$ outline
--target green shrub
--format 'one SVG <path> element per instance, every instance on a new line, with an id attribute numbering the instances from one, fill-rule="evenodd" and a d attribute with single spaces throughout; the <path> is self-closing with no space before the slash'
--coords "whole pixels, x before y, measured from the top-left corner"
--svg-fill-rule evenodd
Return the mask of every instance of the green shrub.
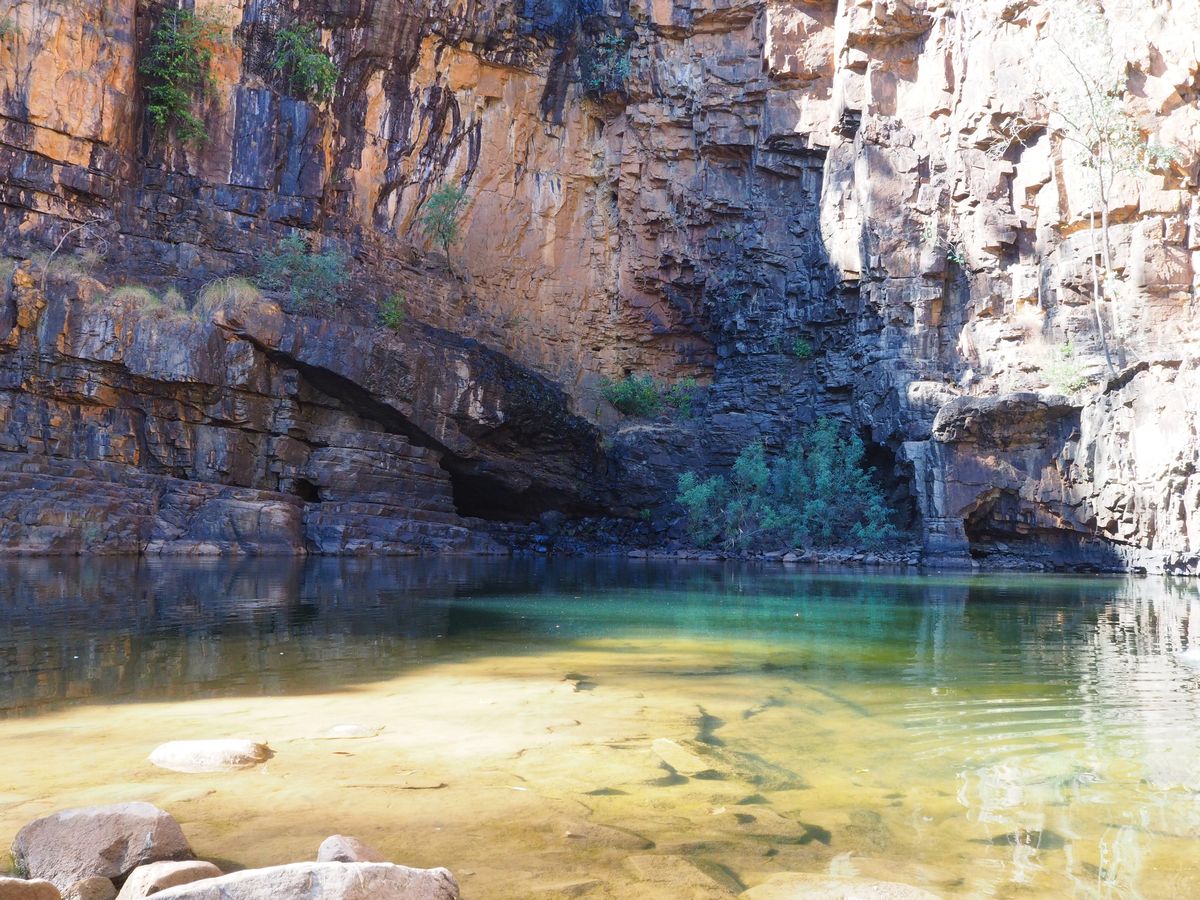
<path id="1" fill-rule="evenodd" d="M 301 311 L 307 311 L 315 302 L 336 301 L 341 290 L 349 281 L 345 257 L 338 251 L 332 250 L 316 253 L 311 251 L 304 237 L 297 232 L 279 241 L 274 251 L 265 253 L 258 282 L 263 287 L 270 290 L 287 290 L 293 305 Z"/>
<path id="2" fill-rule="evenodd" d="M 315 25 L 291 25 L 277 33 L 273 69 L 282 76 L 289 89 L 301 97 L 321 102 L 332 99 L 340 71 L 330 57 L 321 49 Z"/>
<path id="3" fill-rule="evenodd" d="M 656 381 L 649 375 L 642 376 L 628 376 L 619 380 L 602 379 L 601 391 L 606 400 L 622 414 L 637 416 L 649 416 L 658 412 L 663 405 L 662 390 Z"/>
<path id="4" fill-rule="evenodd" d="M 581 54 L 581 72 L 585 93 L 590 96 L 598 98 L 623 90 L 631 71 L 631 65 L 628 53 L 628 43 L 622 36 L 608 33 L 586 46 Z"/>
<path id="5" fill-rule="evenodd" d="M 6 17 L 0 20 L 0 40 L 4 40 L 11 36 L 18 36 L 22 33 L 20 28 L 10 17 Z"/>
<path id="6" fill-rule="evenodd" d="M 393 293 L 382 303 L 379 312 L 379 323 L 394 331 L 398 331 L 404 324 L 407 318 L 406 299 L 403 294 Z"/>
<path id="7" fill-rule="evenodd" d="M 222 32 L 215 21 L 200 17 L 188 10 L 168 10 L 151 33 L 148 53 L 139 66 L 139 70 L 146 78 L 147 114 L 154 128 L 160 132 L 172 128 L 182 141 L 201 143 L 208 137 L 204 123 L 193 111 L 194 102 L 210 92 L 213 82 L 211 67 L 214 43 Z"/>
<path id="8" fill-rule="evenodd" d="M 694 412 L 694 404 L 700 389 L 694 377 L 687 377 L 669 387 L 661 392 L 663 402 L 668 406 L 674 409 L 682 419 L 692 419 Z"/>
<path id="9" fill-rule="evenodd" d="M 842 438 L 835 422 L 822 418 L 802 440 L 794 442 L 783 457 L 768 465 L 762 444 L 755 442 L 738 455 L 728 479 L 720 475 L 702 480 L 692 471 L 680 475 L 676 500 L 684 509 L 689 534 L 698 545 L 710 545 L 719 539 L 727 549 L 745 549 L 754 543 L 799 546 L 822 546 L 846 544 L 874 547 L 898 536 L 887 506 L 870 470 L 863 466 L 864 446 L 857 436 Z"/>
<path id="10" fill-rule="evenodd" d="M 460 234 L 462 205 L 466 195 L 465 188 L 447 182 L 440 185 L 428 198 L 422 218 L 422 226 L 426 235 L 442 247 L 449 261 L 451 247 L 457 242 Z"/>
<path id="11" fill-rule="evenodd" d="M 798 359 L 804 361 L 810 360 L 814 355 L 814 349 L 812 343 L 805 338 L 800 337 L 794 340 L 792 346 L 792 354 Z"/>
<path id="12" fill-rule="evenodd" d="M 1075 348 L 1068 342 L 1062 346 L 1051 351 L 1046 361 L 1041 367 L 1041 371 L 1051 389 L 1058 393 L 1070 395 L 1077 392 L 1087 385 L 1088 380 L 1075 356 Z"/>
<path id="13" fill-rule="evenodd" d="M 680 418 L 691 419 L 694 413 L 694 406 L 701 389 L 694 378 L 688 377 L 670 385 L 657 381 L 651 375 L 636 376 L 630 375 L 618 380 L 603 378 L 600 383 L 601 393 L 608 402 L 620 412 L 626 415 L 645 417 L 654 416 L 666 407 L 674 411 Z"/>

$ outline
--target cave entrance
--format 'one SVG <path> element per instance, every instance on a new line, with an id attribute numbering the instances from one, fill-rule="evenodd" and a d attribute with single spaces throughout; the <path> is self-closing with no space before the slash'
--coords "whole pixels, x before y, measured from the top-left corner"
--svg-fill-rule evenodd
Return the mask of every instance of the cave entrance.
<path id="1" fill-rule="evenodd" d="M 882 488 L 886 504 L 893 512 L 893 524 L 902 531 L 910 532 L 917 524 L 917 503 L 913 488 L 913 474 L 911 465 L 903 463 L 899 460 L 896 450 L 886 444 L 871 441 L 865 434 L 862 438 L 864 446 L 864 462 L 867 467 L 874 470 L 873 480 Z"/>

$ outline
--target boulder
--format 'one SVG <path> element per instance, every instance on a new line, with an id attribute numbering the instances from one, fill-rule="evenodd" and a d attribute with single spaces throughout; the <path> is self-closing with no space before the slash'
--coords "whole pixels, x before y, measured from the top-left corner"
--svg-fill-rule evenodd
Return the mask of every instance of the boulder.
<path id="1" fill-rule="evenodd" d="M 141 900 L 169 888 L 187 884 L 200 880 L 218 878 L 222 875 L 221 870 L 211 863 L 197 860 L 189 861 L 166 861 L 153 863 L 138 867 L 128 878 L 117 896 L 118 900 Z"/>
<path id="2" fill-rule="evenodd" d="M 852 877 L 842 877 L 818 874 L 798 873 L 780 873 L 738 895 L 743 900 L 791 900 L 802 897 L 806 900 L 938 900 L 937 895 L 916 887 L 899 883 Z"/>
<path id="3" fill-rule="evenodd" d="M 116 900 L 117 890 L 112 881 L 101 876 L 91 876 L 74 883 L 66 888 L 63 892 L 63 900 Z"/>
<path id="4" fill-rule="evenodd" d="M 33 880 L 27 880 L 15 878 L 0 877 L 0 900 L 61 900 L 59 890 L 51 882 L 39 879 Z"/>
<path id="5" fill-rule="evenodd" d="M 203 773 L 227 771 L 251 767 L 263 763 L 273 755 L 267 744 L 241 739 L 216 739 L 212 740 L 196 740 L 172 741 L 159 746 L 149 755 L 149 760 L 158 767 L 181 773 Z"/>
<path id="6" fill-rule="evenodd" d="M 334 835 L 325 839 L 318 849 L 317 862 L 337 862 L 341 863 L 370 862 L 380 863 L 388 861 L 381 853 L 369 845 L 351 836 L 341 835 Z"/>
<path id="7" fill-rule="evenodd" d="M 119 881 L 140 865 L 161 860 L 192 859 L 192 851 L 179 825 L 169 814 L 147 802 L 128 803 L 66 810 L 34 821 L 20 830 L 11 846 L 14 863 L 35 878 L 46 878 L 62 890 L 92 875 Z"/>
<path id="8" fill-rule="evenodd" d="M 159 900 L 274 900 L 303 897 L 324 900 L 459 900 L 458 885 L 449 871 L 443 868 L 417 869 L 385 863 L 318 863 L 301 863 L 244 871 L 168 889 L 154 896 Z"/>

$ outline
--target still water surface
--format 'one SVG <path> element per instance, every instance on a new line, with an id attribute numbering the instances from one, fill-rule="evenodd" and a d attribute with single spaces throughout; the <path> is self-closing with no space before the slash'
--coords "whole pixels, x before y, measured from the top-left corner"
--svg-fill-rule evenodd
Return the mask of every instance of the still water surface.
<path id="1" fill-rule="evenodd" d="M 173 562 L 32 560 L 0 564 L 0 847 L 27 821 L 58 808 L 145 798 L 176 815 L 199 854 L 231 867 L 306 859 L 328 833 L 355 833 L 400 863 L 451 867 L 468 897 L 726 898 L 781 872 L 818 872 L 900 880 L 948 897 L 1195 897 L 1200 888 L 1200 584 L 1162 579 L 824 574 L 738 567 L 587 561 L 316 561 Z M 266 739 L 277 755 L 259 769 L 216 775 L 182 775 L 155 769 L 145 756 L 165 740 L 229 736 Z M 354 723 L 380 732 L 364 740 L 322 740 L 332 726 Z"/>

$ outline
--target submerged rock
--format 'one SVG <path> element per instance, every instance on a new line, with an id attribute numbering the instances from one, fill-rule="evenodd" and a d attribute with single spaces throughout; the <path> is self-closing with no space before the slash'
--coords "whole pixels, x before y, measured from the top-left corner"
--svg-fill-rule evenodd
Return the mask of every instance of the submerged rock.
<path id="1" fill-rule="evenodd" d="M 385 863 L 318 863 L 294 864 L 244 871 L 168 889 L 153 896 L 161 900 L 281 900 L 285 898 L 319 898 L 323 900 L 457 900 L 459 893 L 457 882 L 445 868 L 417 869 Z"/>
<path id="2" fill-rule="evenodd" d="M 318 850 L 317 862 L 337 862 L 341 863 L 370 862 L 378 863 L 387 862 L 386 858 L 377 850 L 364 842 L 351 836 L 339 835 L 331 835 L 323 841 Z"/>
<path id="3" fill-rule="evenodd" d="M 382 731 L 382 727 L 351 723 L 336 725 L 328 729 L 320 735 L 320 739 L 326 740 L 343 739 L 361 739 L 377 737 Z"/>
<path id="4" fill-rule="evenodd" d="M 169 814 L 146 802 L 130 803 L 65 810 L 34 821 L 20 830 L 11 848 L 15 865 L 35 878 L 43 878 L 64 889 L 90 876 L 99 876 L 119 881 L 139 866 L 156 861 L 190 859 L 194 855 L 180 827 Z"/>
<path id="5" fill-rule="evenodd" d="M 169 888 L 187 884 L 200 880 L 220 877 L 222 873 L 218 867 L 209 862 L 195 860 L 175 862 L 169 861 L 152 863 L 135 869 L 122 887 L 117 900 L 142 900 Z"/>
<path id="6" fill-rule="evenodd" d="M 795 900 L 802 897 L 806 900 L 938 900 L 937 895 L 916 887 L 899 883 L 852 877 L 844 877 L 805 873 L 782 873 L 770 877 L 764 882 L 740 894 L 740 900 Z"/>
<path id="7" fill-rule="evenodd" d="M 652 749 L 656 756 L 674 772 L 685 776 L 703 779 L 737 779 L 766 790 L 794 790 L 808 788 L 806 781 L 795 772 L 770 762 L 753 753 L 734 750 L 696 740 L 677 741 L 661 738 L 652 742 Z"/>
<path id="8" fill-rule="evenodd" d="M 201 773 L 225 771 L 251 767 L 263 763 L 273 755 L 267 744 L 238 739 L 215 739 L 211 740 L 196 740 L 174 741 L 161 745 L 150 754 L 149 761 L 161 768 L 183 773 Z"/>
<path id="9" fill-rule="evenodd" d="M 60 900 L 60 893 L 54 884 L 42 879 L 28 880 L 16 878 L 0 877 L 0 900 Z"/>

